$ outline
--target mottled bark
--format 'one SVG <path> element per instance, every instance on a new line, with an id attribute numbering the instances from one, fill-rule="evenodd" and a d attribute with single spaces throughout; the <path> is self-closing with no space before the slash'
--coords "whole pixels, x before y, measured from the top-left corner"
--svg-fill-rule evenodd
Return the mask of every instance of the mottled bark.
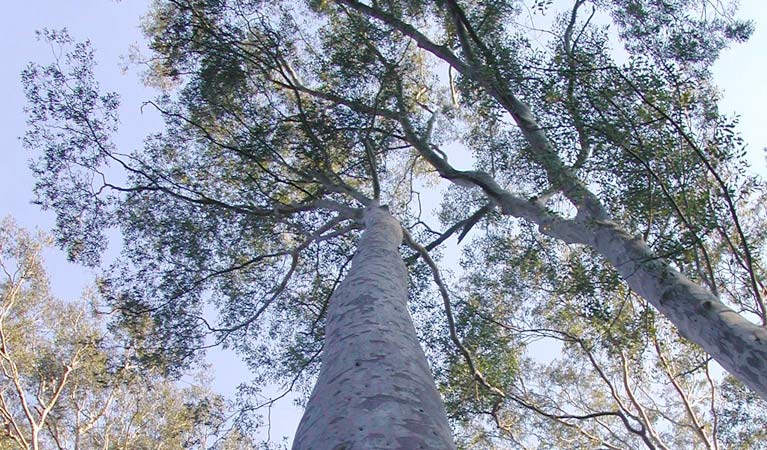
<path id="1" fill-rule="evenodd" d="M 536 199 L 526 200 L 504 189 L 486 172 L 456 170 L 430 148 L 427 142 L 420 139 L 406 120 L 403 126 L 410 141 L 418 150 L 439 172 L 442 177 L 457 183 L 477 186 L 500 207 L 502 213 L 535 222 L 542 233 L 565 242 L 591 246 L 615 267 L 630 287 L 649 302 L 679 329 L 680 334 L 699 345 L 730 373 L 752 389 L 763 398 L 767 400 L 767 328 L 754 324 L 723 303 L 709 291 L 696 284 L 653 253 L 644 241 L 629 234 L 606 214 L 592 197 L 574 219 L 564 219 L 546 209 L 545 203 Z"/>
<path id="2" fill-rule="evenodd" d="M 751 322 L 721 302 L 710 292 L 688 279 L 664 260 L 657 257 L 642 239 L 631 236 L 612 221 L 602 221 L 595 229 L 589 243 L 613 265 L 632 289 L 647 300 L 675 325 L 682 335 L 699 345 L 729 372 L 747 385 L 763 398 L 767 399 L 767 329 Z"/>
<path id="3" fill-rule="evenodd" d="M 457 184 L 477 186 L 499 205 L 505 214 L 533 221 L 543 233 L 566 242 L 590 245 L 614 265 L 630 287 L 645 298 L 671 321 L 684 336 L 699 345 L 733 375 L 750 387 L 763 398 L 767 400 L 767 329 L 752 323 L 718 300 L 716 296 L 697 285 L 665 262 L 659 260 L 642 240 L 635 239 L 613 221 L 598 198 L 563 160 L 528 106 L 517 97 L 497 67 L 470 56 L 475 45 L 484 51 L 478 38 L 471 44 L 461 40 L 461 50 L 466 57 L 462 58 L 447 46 L 439 45 L 409 23 L 383 9 L 354 0 L 335 0 L 364 16 L 386 24 L 412 40 L 421 48 L 437 57 L 466 78 L 472 80 L 503 107 L 518 126 L 530 147 L 529 153 L 546 175 L 551 186 L 558 189 L 579 211 L 574 221 L 562 218 L 547 210 L 545 203 L 535 199 L 528 201 L 501 187 L 489 174 L 479 171 L 459 171 L 449 165 L 446 159 L 432 149 L 428 134 L 421 136 L 410 123 L 404 99 L 400 97 L 400 111 L 388 111 L 382 108 L 369 108 L 333 95 L 320 95 L 324 99 L 344 104 L 355 110 L 384 116 L 401 123 L 407 139 L 431 165 L 437 169 L 441 176 Z M 463 13 L 457 3 L 449 0 L 446 4 L 456 20 L 456 29 L 468 32 L 467 23 L 459 16 Z M 665 115 L 660 109 L 650 104 L 658 112 Z"/>
<path id="4" fill-rule="evenodd" d="M 349 272 L 330 300 L 321 371 L 293 442 L 293 450 L 441 449 L 455 449 L 443 404 L 424 354 L 417 339 L 414 327 L 407 308 L 407 278 L 406 269 L 398 249 L 403 237 L 400 225 L 383 207 L 369 206 L 365 211 L 365 230 L 361 238 Z"/>

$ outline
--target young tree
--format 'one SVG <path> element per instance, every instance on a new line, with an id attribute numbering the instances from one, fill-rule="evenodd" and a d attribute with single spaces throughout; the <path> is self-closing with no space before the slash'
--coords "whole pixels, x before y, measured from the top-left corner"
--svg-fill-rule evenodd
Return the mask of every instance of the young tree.
<path id="1" fill-rule="evenodd" d="M 25 144 L 43 152 L 36 164 L 39 202 L 59 213 L 58 237 L 73 259 L 96 265 L 106 227 L 119 226 L 125 238 L 124 260 L 111 269 L 112 303 L 123 311 L 123 325 L 139 333 L 142 316 L 151 315 L 153 333 L 141 353 L 172 368 L 191 363 L 208 336 L 237 349 L 262 379 L 307 387 L 316 371 L 325 337 L 323 326 L 343 322 L 334 303 L 344 302 L 343 279 L 357 243 L 363 213 L 384 202 L 405 230 L 414 284 L 431 274 L 443 301 L 446 325 L 420 333 L 438 369 L 450 372 L 456 354 L 472 386 L 495 399 L 511 397 L 485 374 L 500 376 L 518 366 L 513 357 L 484 358 L 481 349 L 515 344 L 498 325 L 464 315 L 468 301 L 456 302 L 430 254 L 454 234 L 463 239 L 483 219 L 491 247 L 501 249 L 484 269 L 531 254 L 529 269 L 499 284 L 502 292 L 525 286 L 523 298 L 542 315 L 582 304 L 590 316 L 563 321 L 545 315 L 557 334 L 589 357 L 595 353 L 582 330 L 630 320 L 612 310 L 621 294 L 644 299 L 696 344 L 762 397 L 767 397 L 767 338 L 760 257 L 763 244 L 752 231 L 763 226 L 762 216 L 753 216 L 753 227 L 738 213 L 762 189 L 759 180 L 744 177 L 739 143 L 730 122 L 718 114 L 708 68 L 723 47 L 748 37 L 750 25 L 734 19 L 731 8 L 711 10 L 706 1 L 573 1 L 552 21 L 550 42 L 535 47 L 519 24 L 521 2 L 358 2 L 353 0 L 293 2 L 170 0 L 156 4 L 144 23 L 152 51 L 146 81 L 166 91 L 153 105 L 166 119 L 166 132 L 148 138 L 144 150 L 121 154 L 109 140 L 117 125 L 117 94 L 101 95 L 92 74 L 93 52 L 83 43 L 51 66 L 32 66 L 24 73 L 31 121 Z M 423 216 L 419 189 L 435 174 L 453 183 L 443 200 L 444 233 Z M 639 434 L 650 449 L 658 443 L 636 405 L 608 415 Z M 564 280 L 576 294 L 556 298 L 564 307 L 542 309 L 538 282 L 544 274 L 560 289 Z M 593 20 L 598 8 L 613 24 L 629 57 L 623 64 L 614 60 L 609 34 Z M 410 293 L 416 318 L 433 314 L 437 306 Z M 561 424 L 567 419 L 518 396 L 519 404 Z M 474 170 L 458 170 L 456 143 L 472 153 Z M 328 369 L 322 368 L 314 399 L 327 406 Z M 494 400 L 479 409 L 503 426 L 501 404 Z M 219 309 L 217 321 L 202 313 L 207 298 Z M 368 411 L 359 403 L 349 414 L 369 424 Z M 126 172 L 124 183 L 108 177 L 110 165 Z M 370 393 L 362 385 L 344 393 L 364 400 Z M 67 36 L 49 32 L 48 39 L 59 45 L 71 44 Z M 630 347 L 630 332 L 605 344 Z M 447 339 L 451 353 L 436 352 Z M 356 316 L 355 326 L 375 326 Z"/>

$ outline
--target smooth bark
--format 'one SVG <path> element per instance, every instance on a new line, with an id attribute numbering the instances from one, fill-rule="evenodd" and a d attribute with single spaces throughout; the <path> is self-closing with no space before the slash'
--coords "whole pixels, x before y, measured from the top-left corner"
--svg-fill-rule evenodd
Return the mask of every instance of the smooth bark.
<path id="1" fill-rule="evenodd" d="M 691 281 L 661 258 L 657 257 L 642 239 L 630 235 L 613 222 L 605 221 L 598 225 L 589 243 L 612 264 L 630 287 L 649 302 L 674 324 L 683 336 L 699 345 L 725 369 L 743 382 L 763 398 L 767 399 L 767 329 L 751 322 L 721 302 L 709 291 Z"/>
<path id="2" fill-rule="evenodd" d="M 373 205 L 367 207 L 364 214 L 365 227 L 349 273 L 330 300 L 322 365 L 319 376 L 293 442 L 293 450 L 439 449 L 455 449 L 445 410 L 407 308 L 407 272 L 398 249 L 403 237 L 400 225 L 384 208 Z"/>
<path id="3" fill-rule="evenodd" d="M 490 175 L 482 171 L 457 171 L 430 148 L 429 139 L 418 136 L 406 115 L 390 111 L 387 116 L 402 123 L 408 140 L 443 177 L 457 183 L 478 186 L 509 215 L 533 221 L 542 233 L 566 242 L 589 245 L 611 262 L 630 287 L 651 303 L 677 327 L 682 335 L 699 345 L 728 371 L 767 400 L 767 329 L 751 322 L 723 303 L 712 293 L 700 287 L 653 253 L 645 242 L 630 235 L 611 219 L 601 202 L 563 161 L 528 106 L 515 95 L 496 67 L 486 65 L 471 57 L 460 59 L 448 46 L 438 45 L 414 27 L 386 11 L 354 0 L 335 0 L 365 16 L 382 22 L 415 41 L 417 45 L 448 64 L 459 73 L 477 83 L 507 111 L 527 140 L 533 157 L 546 173 L 550 183 L 575 205 L 579 213 L 574 220 L 563 219 L 549 212 L 544 203 L 534 199 L 528 201 L 500 187 Z M 463 14 L 456 2 L 448 0 L 447 5 L 456 13 Z M 462 49 L 468 56 L 473 48 L 461 41 Z M 456 23 L 456 28 L 466 28 L 466 22 Z M 373 113 L 387 115 L 376 109 Z M 400 99 L 402 110 L 405 103 Z"/>

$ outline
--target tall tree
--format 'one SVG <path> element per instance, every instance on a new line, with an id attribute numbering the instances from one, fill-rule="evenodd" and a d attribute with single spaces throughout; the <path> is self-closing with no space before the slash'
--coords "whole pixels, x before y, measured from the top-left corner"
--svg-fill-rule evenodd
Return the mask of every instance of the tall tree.
<path id="1" fill-rule="evenodd" d="M 156 3 L 145 24 L 152 51 L 146 80 L 166 92 L 152 104 L 166 117 L 167 131 L 148 138 L 144 150 L 121 154 L 109 140 L 117 125 L 117 95 L 101 95 L 92 74 L 93 54 L 83 43 L 51 66 L 30 66 L 24 75 L 30 106 L 27 146 L 43 151 L 36 164 L 39 202 L 59 212 L 58 238 L 73 258 L 96 265 L 105 228 L 118 225 L 125 238 L 124 259 L 111 269 L 112 303 L 123 311 L 123 325 L 139 334 L 144 314 L 153 319 L 142 355 L 175 368 L 192 362 L 208 336 L 241 352 L 260 379 L 307 387 L 317 369 L 332 299 L 357 245 L 362 210 L 380 198 L 412 237 L 406 238 L 414 285 L 431 274 L 443 303 L 443 326 L 428 326 L 439 306 L 411 291 L 411 306 L 434 366 L 442 373 L 461 369 L 464 375 L 447 381 L 466 382 L 493 399 L 477 408 L 503 426 L 500 398 L 510 398 L 497 382 L 511 379 L 521 364 L 508 354 L 483 350 L 517 345 L 498 322 L 478 318 L 446 283 L 430 254 L 455 233 L 462 239 L 480 223 L 487 229 L 492 258 L 485 267 L 496 267 L 530 254 L 529 264 L 499 285 L 502 293 L 524 288 L 521 298 L 542 315 L 577 306 L 585 313 L 579 317 L 544 317 L 585 359 L 595 351 L 582 330 L 604 337 L 605 326 L 619 322 L 626 331 L 604 345 L 630 347 L 632 336 L 652 337 L 644 307 L 632 321 L 615 311 L 620 298 L 642 298 L 696 344 L 762 397 L 767 397 L 767 355 L 761 260 L 763 215 L 741 215 L 762 188 L 759 180 L 744 175 L 740 143 L 729 121 L 718 114 L 708 68 L 727 44 L 749 37 L 750 24 L 734 20 L 733 12 L 696 1 L 573 1 L 551 22 L 551 41 L 535 46 L 520 23 L 521 2 L 358 2 L 353 0 L 293 2 L 172 0 Z M 423 215 L 420 188 L 437 174 L 453 184 L 444 197 L 444 233 Z M 658 443 L 634 405 L 608 415 L 653 448 Z M 615 62 L 610 35 L 593 17 L 611 21 L 627 57 L 624 63 Z M 568 419 L 517 397 L 526 408 L 566 426 Z M 457 169 L 460 147 L 469 151 L 474 170 Z M 207 298 L 218 308 L 218 318 L 202 314 Z M 126 172 L 124 183 L 108 177 L 112 165 Z M 47 38 L 60 45 L 71 44 L 67 36 L 50 32 Z M 545 309 L 537 300 L 545 297 L 562 307 Z M 550 284 L 556 288 L 548 298 L 539 289 Z M 552 2 L 535 2 L 542 11 Z"/>
<path id="2" fill-rule="evenodd" d="M 407 273 L 398 249 L 402 239 L 401 225 L 384 209 L 373 203 L 366 208 L 364 214 L 365 230 L 362 235 L 349 272 L 332 296 L 328 307 L 322 367 L 293 443 L 293 449 L 331 449 L 384 448 L 451 449 L 455 448 L 444 407 L 407 310 Z"/>

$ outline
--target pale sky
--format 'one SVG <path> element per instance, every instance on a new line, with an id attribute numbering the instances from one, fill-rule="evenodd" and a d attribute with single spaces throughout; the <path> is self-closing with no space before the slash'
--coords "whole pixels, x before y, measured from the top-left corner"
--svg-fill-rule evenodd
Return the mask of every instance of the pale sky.
<path id="1" fill-rule="evenodd" d="M 141 112 L 142 102 L 152 99 L 155 94 L 142 86 L 135 70 L 123 74 L 124 58 L 129 54 L 129 46 L 142 42 L 142 35 L 138 26 L 149 2 L 145 0 L 126 0 L 118 2 L 107 0 L 28 0 L 24 2 L 11 2 L 0 17 L 0 27 L 4 32 L 4 39 L 0 40 L 0 53 L 5 61 L 0 67 L 0 97 L 3 102 L 0 113 L 0 218 L 11 214 L 19 224 L 29 229 L 51 230 L 55 221 L 54 214 L 40 210 L 32 201 L 33 176 L 27 166 L 28 155 L 19 141 L 25 130 L 25 117 L 22 111 L 25 101 L 19 74 L 29 61 L 44 63 L 51 62 L 51 48 L 35 39 L 35 31 L 43 28 L 56 29 L 66 27 L 75 41 L 90 39 L 96 51 L 97 77 L 104 91 L 117 91 L 121 97 L 120 131 L 115 141 L 122 152 L 139 147 L 144 137 L 151 132 L 161 130 L 161 123 L 157 115 L 150 113 L 148 108 Z M 98 274 L 98 270 L 90 270 L 68 262 L 63 252 L 53 249 L 45 254 L 47 268 L 52 279 L 53 295 L 65 299 L 76 299 Z M 233 395 L 238 384 L 249 379 L 249 373 L 237 357 L 228 352 L 214 350 L 209 352 L 208 360 L 214 371 L 213 389 L 225 395 Z M 302 412 L 288 400 L 275 405 L 271 412 L 271 438 L 278 441 L 283 435 L 292 437 Z"/>
<path id="2" fill-rule="evenodd" d="M 137 147 L 146 133 L 159 130 L 158 117 L 140 113 L 141 102 L 152 98 L 152 92 L 142 87 L 135 71 L 123 75 L 121 60 L 128 52 L 129 46 L 142 40 L 138 24 L 147 2 L 143 0 L 125 0 L 118 3 L 106 0 L 28 0 L 6 2 L 0 20 L 0 29 L 4 32 L 0 44 L 3 63 L 0 67 L 0 97 L 3 103 L 0 110 L 0 217 L 11 214 L 23 227 L 50 230 L 54 221 L 52 213 L 42 211 L 31 204 L 33 179 L 26 162 L 28 157 L 18 141 L 25 129 L 24 98 L 20 82 L 20 73 L 28 61 L 46 62 L 50 60 L 50 49 L 35 39 L 34 31 L 45 27 L 53 29 L 67 27 L 75 40 L 90 39 L 97 52 L 98 78 L 104 90 L 116 90 L 122 97 L 121 128 L 116 144 L 124 151 Z M 741 117 L 739 129 L 748 145 L 749 159 L 756 173 L 766 176 L 764 149 L 767 145 L 767 126 L 764 106 L 767 102 L 767 3 L 763 0 L 741 1 L 741 17 L 756 21 L 756 30 L 751 40 L 725 52 L 715 68 L 716 81 L 724 93 L 720 111 L 729 114 L 737 113 Z M 54 294 L 62 298 L 77 298 L 85 286 L 92 282 L 96 273 L 67 262 L 61 251 L 49 251 L 46 257 Z M 211 358 L 211 362 L 220 369 L 213 387 L 223 393 L 232 393 L 234 386 L 248 376 L 243 368 L 230 357 L 216 353 Z M 272 438 L 293 434 L 300 414 L 298 409 L 286 402 L 272 412 Z"/>

